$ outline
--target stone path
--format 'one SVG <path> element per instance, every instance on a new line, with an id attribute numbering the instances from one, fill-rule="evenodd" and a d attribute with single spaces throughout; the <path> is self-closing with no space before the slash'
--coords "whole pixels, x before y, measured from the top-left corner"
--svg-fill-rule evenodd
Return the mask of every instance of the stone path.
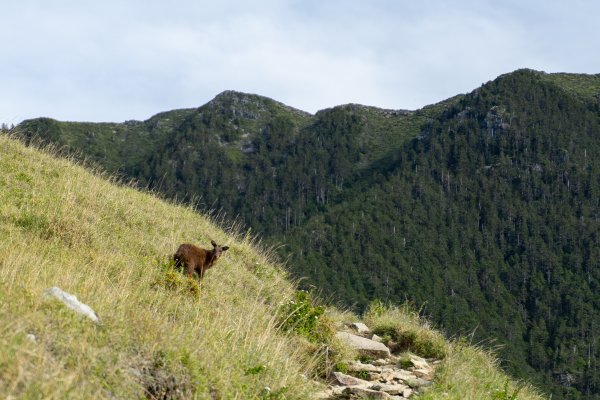
<path id="1" fill-rule="evenodd" d="M 346 373 L 338 372 L 333 372 L 327 389 L 319 394 L 318 399 L 394 399 L 398 400 L 410 398 L 421 389 L 430 385 L 440 360 L 427 360 L 407 352 L 401 356 L 392 353 L 380 340 L 376 335 L 372 335 L 367 327 L 361 323 L 351 324 L 356 333 L 338 332 L 337 337 L 344 341 L 356 350 L 361 358 L 374 359 L 369 362 L 354 361 L 348 365 Z"/>

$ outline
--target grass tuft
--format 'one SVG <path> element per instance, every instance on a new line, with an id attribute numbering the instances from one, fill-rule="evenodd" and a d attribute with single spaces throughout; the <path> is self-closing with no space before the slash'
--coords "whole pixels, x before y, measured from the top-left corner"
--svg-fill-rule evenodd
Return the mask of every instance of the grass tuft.
<path id="1" fill-rule="evenodd" d="M 439 332 L 433 329 L 428 322 L 421 318 L 416 310 L 408 303 L 401 306 L 386 306 L 378 300 L 371 303 L 364 316 L 365 323 L 377 334 L 383 338 L 384 342 L 388 343 L 392 351 L 397 352 L 409 351 L 426 358 L 444 358 L 447 352 L 447 342 L 444 336 Z"/>

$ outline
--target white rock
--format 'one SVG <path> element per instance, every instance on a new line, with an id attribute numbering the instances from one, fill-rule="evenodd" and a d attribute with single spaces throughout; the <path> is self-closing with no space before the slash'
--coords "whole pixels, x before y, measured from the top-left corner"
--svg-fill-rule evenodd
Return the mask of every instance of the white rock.
<path id="1" fill-rule="evenodd" d="M 381 391 L 382 391 L 387 393 L 391 395 L 398 395 L 403 394 L 404 390 L 408 389 L 409 387 L 405 385 L 401 384 L 388 384 L 378 383 L 367 388 L 374 390 Z"/>
<path id="2" fill-rule="evenodd" d="M 379 381 L 382 377 L 380 373 L 376 372 L 367 372 L 367 379 L 370 381 Z"/>
<path id="3" fill-rule="evenodd" d="M 394 369 L 388 368 L 384 368 L 381 373 L 381 379 L 385 382 L 392 382 L 396 377 L 396 372 Z"/>
<path id="4" fill-rule="evenodd" d="M 415 389 L 419 389 L 419 388 L 431 385 L 431 381 L 425 380 L 421 378 L 414 378 L 416 379 L 411 379 L 406 381 L 406 384 L 410 386 L 410 388 Z"/>
<path id="5" fill-rule="evenodd" d="M 371 338 L 371 340 L 378 342 L 383 342 L 383 338 L 375 334 L 373 334 Z"/>
<path id="6" fill-rule="evenodd" d="M 420 357 L 411 354 L 410 356 L 410 360 L 414 367 L 418 369 L 429 369 L 429 365 L 426 360 Z"/>
<path id="7" fill-rule="evenodd" d="M 45 291 L 45 295 L 49 297 L 53 297 L 59 300 L 65 304 L 69 308 L 82 315 L 86 316 L 91 319 L 96 323 L 100 323 L 100 319 L 92 308 L 85 304 L 80 302 L 77 297 L 73 295 L 68 293 L 57 287 L 51 287 Z"/>
<path id="8" fill-rule="evenodd" d="M 364 380 L 348 375 L 344 374 L 340 372 L 334 372 L 332 373 L 337 382 L 341 385 L 346 386 L 367 386 L 370 384 L 368 381 Z"/>
<path id="9" fill-rule="evenodd" d="M 414 373 L 416 377 L 428 379 L 431 379 L 433 374 L 433 370 L 429 368 L 419 368 L 421 369 L 416 369 L 412 372 Z"/>
<path id="10" fill-rule="evenodd" d="M 342 395 L 343 391 L 346 387 L 344 386 L 334 386 L 330 388 L 331 390 L 332 396 L 338 396 Z"/>
<path id="11" fill-rule="evenodd" d="M 26 339 L 33 343 L 37 343 L 37 339 L 35 335 L 33 334 L 27 334 L 26 337 Z"/>
<path id="12" fill-rule="evenodd" d="M 414 374 L 409 371 L 403 370 L 397 370 L 393 372 L 393 377 L 398 380 L 406 382 L 413 379 L 417 378 Z"/>
<path id="13" fill-rule="evenodd" d="M 389 358 L 391 354 L 389 348 L 382 343 L 376 342 L 370 339 L 355 335 L 345 332 L 338 332 L 336 335 L 337 338 L 345 342 L 353 348 L 358 351 L 359 354 L 365 356 L 383 358 Z"/>
<path id="14" fill-rule="evenodd" d="M 349 387 L 343 390 L 343 394 L 349 394 L 355 396 L 353 398 L 377 400 L 381 399 L 385 400 L 386 399 L 390 399 L 390 395 L 384 392 L 378 391 L 373 390 L 361 387 Z"/>
<path id="15" fill-rule="evenodd" d="M 348 370 L 354 372 L 359 372 L 363 371 L 370 372 L 380 372 L 381 370 L 382 369 L 371 364 L 365 363 L 364 365 L 362 362 L 358 361 L 353 361 L 355 362 L 351 362 L 348 366 Z"/>
<path id="16" fill-rule="evenodd" d="M 356 323 L 352 323 L 350 326 L 360 334 L 365 334 L 370 333 L 370 329 L 363 323 L 359 322 L 354 322 Z"/>

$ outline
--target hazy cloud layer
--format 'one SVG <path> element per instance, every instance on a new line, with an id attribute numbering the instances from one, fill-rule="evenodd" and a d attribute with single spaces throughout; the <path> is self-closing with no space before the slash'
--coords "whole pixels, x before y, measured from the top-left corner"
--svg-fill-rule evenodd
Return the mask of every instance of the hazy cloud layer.
<path id="1" fill-rule="evenodd" d="M 310 112 L 344 103 L 354 102 L 382 107 L 415 109 L 473 89 L 500 74 L 525 67 L 554 72 L 600 73 L 600 53 L 597 48 L 595 27 L 600 5 L 594 1 L 430 1 L 418 2 L 396 1 L 177 1 L 62 1 L 23 0 L 2 6 L 0 82 L 4 91 L 0 99 L 0 122 L 17 123 L 26 118 L 45 116 L 68 120 L 117 121 L 128 119 L 145 119 L 158 112 L 175 108 L 200 106 L 223 90 L 231 89 L 261 94 Z"/>

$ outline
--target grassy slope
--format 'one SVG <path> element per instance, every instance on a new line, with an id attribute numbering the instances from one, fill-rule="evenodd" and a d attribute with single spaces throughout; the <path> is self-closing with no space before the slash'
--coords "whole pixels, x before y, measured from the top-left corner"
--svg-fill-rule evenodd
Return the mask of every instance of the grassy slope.
<path id="1" fill-rule="evenodd" d="M 0 398 L 141 398 L 151 388 L 161 388 L 191 398 L 256 399 L 308 399 L 320 387 L 303 377 L 315 370 L 307 343 L 294 335 L 284 335 L 276 330 L 278 305 L 290 301 L 295 288 L 263 252 L 258 252 L 249 239 L 228 234 L 189 208 L 171 205 L 150 195 L 112 183 L 73 164 L 21 145 L 18 141 L 0 135 L 0 331 Z M 423 397 L 427 399 L 508 399 L 518 386 L 499 371 L 492 356 L 460 342 L 447 343 L 407 309 L 390 308 L 365 316 L 372 327 L 426 339 L 446 348 L 446 356 L 433 387 Z M 164 285 L 171 275 L 167 259 L 181 241 L 208 243 L 211 238 L 232 247 L 216 268 L 209 271 L 197 297 L 190 294 L 184 285 L 178 290 Z M 99 326 L 42 297 L 45 288 L 59 286 L 94 308 L 103 321 Z M 540 399 L 527 387 L 519 393 L 518 399 Z M 332 318 L 339 320 L 355 318 L 332 310 Z M 26 339 L 28 333 L 37 336 L 36 344 Z"/>
<path id="2" fill-rule="evenodd" d="M 268 386 L 275 391 L 286 386 L 289 398 L 305 398 L 310 386 L 300 375 L 309 368 L 299 347 L 275 330 L 274 308 L 289 297 L 294 289 L 282 272 L 256 251 L 248 240 L 234 239 L 189 208 L 174 206 L 132 189 L 115 185 L 63 160 L 58 160 L 0 135 L 0 347 L 0 397 L 51 398 L 108 398 L 112 393 L 119 398 L 138 398 L 144 394 L 139 380 L 146 383 L 170 374 L 179 390 L 192 390 L 197 398 L 209 398 L 211 392 L 226 398 L 256 398 Z M 231 249 L 217 267 L 208 273 L 198 299 L 183 291 L 169 290 L 159 283 L 164 280 L 166 259 L 181 241 L 208 243 L 210 239 L 229 244 Z M 99 327 L 42 298 L 43 291 L 50 286 L 58 286 L 73 294 L 96 310 L 104 323 Z M 261 365 L 267 366 L 260 374 L 245 374 L 246 370 Z M 25 340 L 30 332 L 38 338 L 35 344 Z"/>

